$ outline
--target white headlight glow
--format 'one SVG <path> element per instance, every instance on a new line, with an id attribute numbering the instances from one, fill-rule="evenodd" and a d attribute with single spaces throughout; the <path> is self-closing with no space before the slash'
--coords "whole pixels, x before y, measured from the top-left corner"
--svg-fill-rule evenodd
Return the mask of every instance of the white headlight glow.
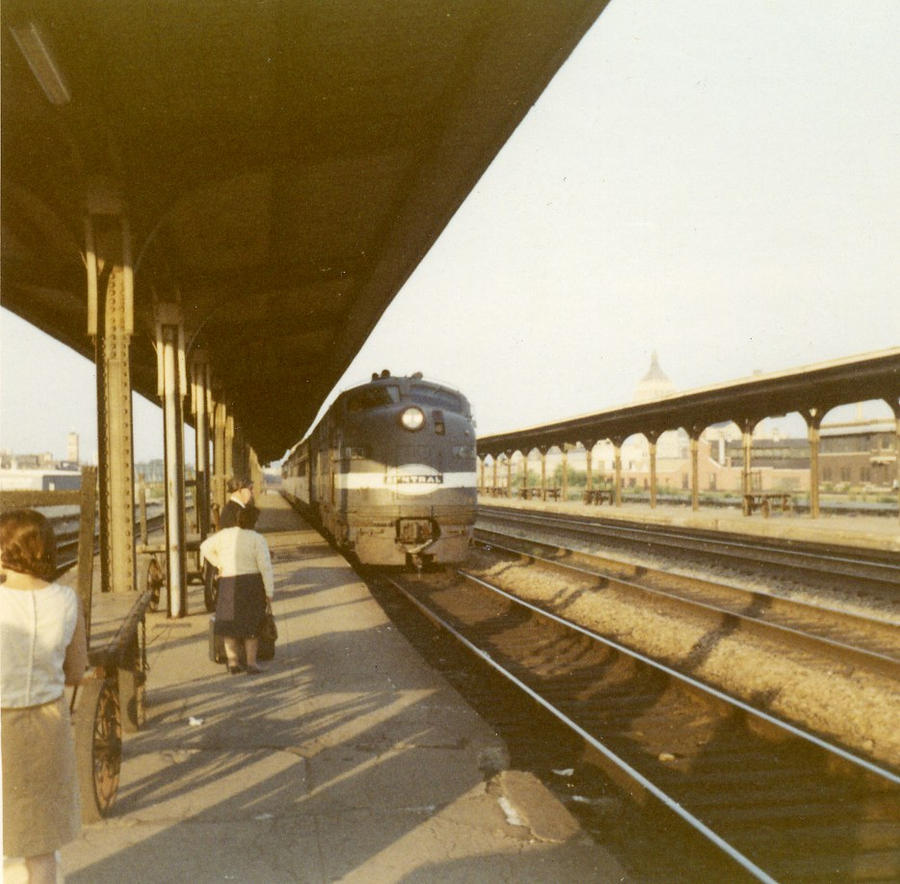
<path id="1" fill-rule="evenodd" d="M 400 417 L 401 425 L 406 429 L 412 431 L 420 430 L 424 426 L 425 418 L 423 411 L 416 407 L 409 407 L 403 411 Z"/>

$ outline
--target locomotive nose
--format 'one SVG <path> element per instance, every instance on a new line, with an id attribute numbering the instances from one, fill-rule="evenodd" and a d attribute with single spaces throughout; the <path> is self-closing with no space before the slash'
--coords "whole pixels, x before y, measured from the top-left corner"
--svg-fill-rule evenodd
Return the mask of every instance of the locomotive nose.
<path id="1" fill-rule="evenodd" d="M 401 517 L 396 520 L 396 538 L 397 542 L 408 548 L 426 544 L 438 539 L 440 535 L 440 528 L 436 520 L 432 518 L 423 518 Z"/>

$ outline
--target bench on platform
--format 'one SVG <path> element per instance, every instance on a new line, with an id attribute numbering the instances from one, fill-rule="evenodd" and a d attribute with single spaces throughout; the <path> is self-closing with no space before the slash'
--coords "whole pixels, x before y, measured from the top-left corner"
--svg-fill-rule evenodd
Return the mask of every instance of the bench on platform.
<path id="1" fill-rule="evenodd" d="M 761 510 L 764 517 L 768 517 L 773 507 L 778 507 L 782 513 L 793 513 L 793 495 L 789 492 L 757 492 L 743 494 L 744 508 L 744 515 L 751 515 L 757 509 Z"/>
<path id="2" fill-rule="evenodd" d="M 613 489 L 607 488 L 596 488 L 592 489 L 585 489 L 583 496 L 583 502 L 586 504 L 602 504 L 605 498 L 611 506 L 614 502 L 615 493 Z"/>
<path id="3" fill-rule="evenodd" d="M 545 501 L 549 499 L 560 500 L 561 489 L 557 487 L 551 487 L 543 489 L 538 486 L 533 487 L 520 488 L 518 494 L 523 499 L 540 499 Z"/>

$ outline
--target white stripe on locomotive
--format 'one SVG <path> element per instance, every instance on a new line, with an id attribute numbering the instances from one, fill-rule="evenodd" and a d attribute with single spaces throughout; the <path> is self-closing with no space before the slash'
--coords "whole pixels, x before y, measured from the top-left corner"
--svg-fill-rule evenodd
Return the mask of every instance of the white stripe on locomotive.
<path id="1" fill-rule="evenodd" d="M 394 490 L 403 493 L 426 493 L 443 488 L 474 488 L 477 480 L 477 472 L 448 472 L 440 473 L 433 471 L 426 473 L 369 471 L 365 472 L 335 473 L 335 488 L 342 490 L 363 490 L 367 489 Z"/>

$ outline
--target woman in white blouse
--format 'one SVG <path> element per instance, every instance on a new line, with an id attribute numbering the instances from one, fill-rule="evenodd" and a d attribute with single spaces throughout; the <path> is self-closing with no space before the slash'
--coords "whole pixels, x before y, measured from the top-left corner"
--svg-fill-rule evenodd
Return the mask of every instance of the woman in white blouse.
<path id="1" fill-rule="evenodd" d="M 11 873 L 16 858 L 24 858 L 30 883 L 57 881 L 58 849 L 79 834 L 81 822 L 73 736 L 64 687 L 80 683 L 88 663 L 85 625 L 77 596 L 71 588 L 54 583 L 56 546 L 52 527 L 44 516 L 34 510 L 15 510 L 0 515 L 0 709 L 2 713 L 3 841 L 4 868 Z"/>
<path id="2" fill-rule="evenodd" d="M 229 674 L 237 674 L 245 670 L 241 663 L 240 651 L 243 644 L 247 674 L 257 674 L 264 671 L 257 666 L 258 633 L 274 595 L 274 578 L 268 546 L 263 536 L 253 529 L 260 511 L 250 504 L 238 513 L 238 526 L 223 529 L 207 538 L 201 545 L 201 556 L 219 570 L 219 584 L 215 620 L 215 633 L 223 637 Z"/>

